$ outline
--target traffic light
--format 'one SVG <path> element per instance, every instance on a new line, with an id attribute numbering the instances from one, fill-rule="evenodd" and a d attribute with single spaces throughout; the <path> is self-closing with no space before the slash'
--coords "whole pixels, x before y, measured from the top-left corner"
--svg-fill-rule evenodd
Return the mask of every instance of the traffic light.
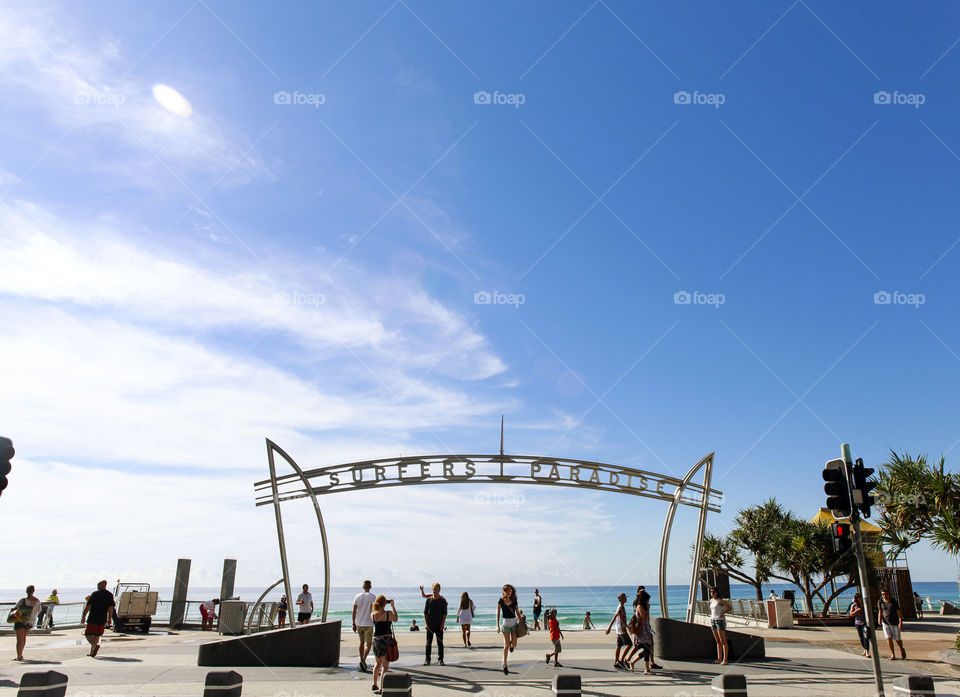
<path id="1" fill-rule="evenodd" d="M 864 467 L 862 459 L 857 459 L 853 469 L 853 479 L 852 486 L 853 502 L 865 518 L 870 518 L 871 507 L 875 502 L 875 497 L 869 493 L 877 487 L 877 483 L 867 481 L 869 477 L 876 471 L 872 468 Z"/>
<path id="2" fill-rule="evenodd" d="M 8 483 L 7 476 L 10 472 L 12 467 L 10 461 L 14 456 L 15 452 L 12 441 L 8 438 L 0 437 L 0 494 L 7 487 Z"/>
<path id="3" fill-rule="evenodd" d="M 826 506 L 832 513 L 835 518 L 848 518 L 851 514 L 851 503 L 846 475 L 846 464 L 841 458 L 827 462 L 821 476 L 825 479 L 824 491 L 827 495 Z"/>
<path id="4" fill-rule="evenodd" d="M 831 525 L 833 548 L 836 553 L 843 554 L 850 550 L 852 545 L 851 529 L 851 525 L 847 523 L 836 522 Z"/>

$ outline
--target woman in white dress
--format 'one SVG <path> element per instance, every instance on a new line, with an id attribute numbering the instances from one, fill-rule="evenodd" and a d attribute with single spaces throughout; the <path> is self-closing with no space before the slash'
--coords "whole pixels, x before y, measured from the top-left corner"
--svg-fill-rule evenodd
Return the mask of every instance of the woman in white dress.
<path id="1" fill-rule="evenodd" d="M 473 621 L 475 612 L 475 606 L 467 592 L 463 592 L 461 598 L 457 615 L 458 622 L 461 626 L 461 630 L 464 647 L 473 646 L 470 640 L 471 630 L 471 625 Z"/>

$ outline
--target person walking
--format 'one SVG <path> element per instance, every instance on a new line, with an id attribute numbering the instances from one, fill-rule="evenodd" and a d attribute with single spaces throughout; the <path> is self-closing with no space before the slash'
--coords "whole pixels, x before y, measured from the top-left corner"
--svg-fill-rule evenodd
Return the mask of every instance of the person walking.
<path id="1" fill-rule="evenodd" d="M 583 621 L 582 630 L 592 630 L 596 628 L 592 620 L 590 611 L 586 611 Z"/>
<path id="2" fill-rule="evenodd" d="M 539 589 L 535 589 L 534 594 L 533 609 L 534 623 L 533 630 L 537 630 L 541 629 L 539 619 L 542 613 L 542 599 L 539 593 Z"/>
<path id="3" fill-rule="evenodd" d="M 220 598 L 214 598 L 214 599 L 202 602 L 200 605 L 200 610 L 202 622 L 201 627 L 201 631 L 208 631 L 213 629 L 214 620 L 217 619 L 217 607 L 220 603 Z"/>
<path id="4" fill-rule="evenodd" d="M 471 627 L 475 613 L 475 606 L 467 592 L 463 592 L 461 597 L 457 615 L 457 620 L 461 627 L 461 631 L 464 647 L 471 647 Z"/>
<path id="5" fill-rule="evenodd" d="M 362 591 L 355 596 L 353 605 L 352 618 L 353 631 L 359 635 L 359 668 L 360 672 L 366 672 L 368 668 L 366 660 L 371 649 L 374 635 L 374 622 L 372 618 L 373 605 L 377 597 L 371 592 L 372 582 L 368 579 L 363 582 Z"/>
<path id="6" fill-rule="evenodd" d="M 278 613 L 277 617 L 278 621 L 278 628 L 284 628 L 286 625 L 286 620 L 288 609 L 288 604 L 286 595 L 282 595 L 278 605 Z"/>
<path id="7" fill-rule="evenodd" d="M 444 665 L 444 651 L 443 636 L 448 610 L 447 600 L 440 594 L 441 585 L 435 582 L 432 587 L 432 595 L 427 597 L 424 607 L 424 619 L 426 627 L 426 640 L 424 665 L 430 665 L 433 639 L 436 635 L 437 645 L 438 665 Z"/>
<path id="8" fill-rule="evenodd" d="M 856 593 L 849 609 L 849 616 L 853 618 L 855 626 L 863 651 L 862 655 L 866 657 L 871 657 L 869 650 L 869 638 L 862 595 L 860 593 Z"/>
<path id="9" fill-rule="evenodd" d="M 917 616 L 917 619 L 923 619 L 923 599 L 915 590 L 913 594 L 914 598 L 914 604 Z"/>
<path id="10" fill-rule="evenodd" d="M 729 652 L 729 648 L 726 636 L 726 624 L 725 615 L 733 609 L 729 600 L 720 598 L 718 589 L 714 587 L 710 589 L 711 598 L 710 603 L 710 613 L 711 627 L 717 647 L 718 658 L 712 663 L 723 665 L 727 665 Z"/>
<path id="11" fill-rule="evenodd" d="M 95 657 L 100 649 L 100 641 L 105 629 L 110 626 L 112 613 L 116 605 L 114 597 L 110 591 L 106 590 L 107 580 L 101 580 L 97 585 L 97 589 L 88 598 L 81 617 L 81 624 L 86 624 L 84 634 L 91 647 L 89 657 Z"/>
<path id="12" fill-rule="evenodd" d="M 634 647 L 623 661 L 629 664 L 630 670 L 634 672 L 636 663 L 640 660 L 644 660 L 645 666 L 644 675 L 651 674 L 653 663 L 653 636 L 649 618 L 649 603 L 640 603 L 628 626 L 633 636 Z M 636 653 L 636 657 L 631 661 L 630 656 Z"/>
<path id="13" fill-rule="evenodd" d="M 302 591 L 298 596 L 296 603 L 298 607 L 297 621 L 299 625 L 304 625 L 309 623 L 313 612 L 313 605 L 312 594 L 310 593 L 308 584 L 303 584 Z"/>
<path id="14" fill-rule="evenodd" d="M 898 644 L 901 654 L 901 659 L 906 659 L 906 653 L 902 640 L 903 614 L 898 602 L 892 598 L 889 590 L 884 589 L 881 594 L 881 599 L 878 606 L 881 625 L 891 653 L 891 660 L 896 660 L 894 641 Z"/>
<path id="15" fill-rule="evenodd" d="M 642 644 L 642 649 L 641 653 L 645 654 L 645 661 L 649 660 L 649 668 L 654 669 L 662 669 L 662 665 L 656 664 L 654 657 L 653 640 L 652 628 L 650 618 L 650 594 L 645 590 L 645 586 L 639 585 L 637 591 L 637 596 L 634 602 L 634 615 L 640 616 L 641 622 L 639 626 L 643 633 L 643 637 L 650 639 Z M 635 637 L 633 650 L 637 650 L 637 643 Z M 625 658 L 624 663 L 628 662 Z"/>
<path id="16" fill-rule="evenodd" d="M 34 585 L 28 585 L 25 589 L 26 596 L 18 600 L 10 614 L 11 618 L 15 618 L 14 627 L 16 638 L 16 661 L 23 661 L 23 653 L 25 646 L 27 634 L 35 627 L 36 620 L 41 608 L 40 600 L 34 596 L 35 590 Z"/>
<path id="17" fill-rule="evenodd" d="M 369 616 L 373 624 L 373 641 L 372 648 L 376 663 L 373 673 L 373 681 L 372 690 L 376 693 L 381 693 L 383 677 L 389 669 L 390 660 L 388 656 L 389 640 L 394 637 L 392 623 L 398 621 L 398 615 L 393 599 L 387 600 L 384 595 L 378 595 L 372 605 L 372 610 Z M 380 681 L 380 687 L 378 687 L 378 677 Z M 390 610 L 385 609 L 390 604 Z"/>
<path id="18" fill-rule="evenodd" d="M 555 608 L 552 608 L 548 611 L 545 619 L 554 651 L 546 654 L 546 661 L 548 665 L 552 655 L 555 667 L 564 667 L 559 662 L 559 655 L 561 651 L 561 639 L 564 638 L 557 619 L 557 612 Z"/>
<path id="19" fill-rule="evenodd" d="M 613 627 L 616 631 L 617 637 L 614 668 L 617 669 L 626 670 L 627 666 L 621 656 L 621 651 L 625 655 L 632 646 L 632 641 L 627 633 L 627 620 L 625 608 L 627 597 L 625 593 L 620 593 L 617 598 L 619 603 L 616 609 L 609 625 L 605 632 L 608 635 Z"/>
<path id="20" fill-rule="evenodd" d="M 503 664 L 502 668 L 505 675 L 508 674 L 508 653 L 513 652 L 517 644 L 519 620 L 519 610 L 515 586 L 507 584 L 502 587 L 502 596 L 498 599 L 497 612 L 497 631 L 504 635 Z"/>

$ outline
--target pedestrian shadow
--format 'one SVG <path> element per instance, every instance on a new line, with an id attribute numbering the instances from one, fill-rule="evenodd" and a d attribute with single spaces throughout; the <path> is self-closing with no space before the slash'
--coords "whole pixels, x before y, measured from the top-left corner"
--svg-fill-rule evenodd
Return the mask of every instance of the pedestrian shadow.
<path id="1" fill-rule="evenodd" d="M 19 684 L 10 680 L 0 679 L 0 687 L 4 687 L 17 688 Z"/>
<path id="2" fill-rule="evenodd" d="M 24 659 L 18 662 L 22 664 L 39 665 L 59 665 L 62 663 L 59 661 L 50 660 L 30 659 Z"/>
<path id="3" fill-rule="evenodd" d="M 142 659 L 127 657 L 122 657 L 104 656 L 96 658 L 98 661 L 121 662 L 142 662 Z"/>

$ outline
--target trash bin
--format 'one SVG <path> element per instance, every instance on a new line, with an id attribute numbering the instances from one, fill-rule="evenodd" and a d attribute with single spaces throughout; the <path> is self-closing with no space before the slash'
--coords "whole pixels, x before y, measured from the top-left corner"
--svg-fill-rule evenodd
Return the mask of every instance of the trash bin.
<path id="1" fill-rule="evenodd" d="M 233 600 L 225 600 L 220 603 L 219 622 L 219 633 L 226 635 L 237 635 L 244 634 L 246 630 L 245 626 L 249 603 L 245 601 Z"/>

